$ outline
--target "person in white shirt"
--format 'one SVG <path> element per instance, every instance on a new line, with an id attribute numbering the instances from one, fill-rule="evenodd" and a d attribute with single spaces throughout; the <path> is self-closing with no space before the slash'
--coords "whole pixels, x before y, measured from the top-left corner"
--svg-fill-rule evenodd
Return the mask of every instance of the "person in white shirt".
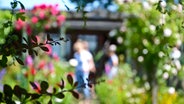
<path id="1" fill-rule="evenodd" d="M 86 84 L 88 83 L 87 79 L 91 70 L 92 71 L 94 70 L 94 66 L 93 57 L 91 53 L 87 50 L 85 45 L 83 41 L 82 40 L 78 40 L 74 45 L 74 51 L 75 49 L 74 57 L 77 61 L 78 64 L 76 65 L 75 72 L 76 79 L 78 82 L 78 89 L 79 93 L 81 93 L 85 95 L 83 96 L 87 99 L 90 98 L 91 94 L 90 96 L 90 90 L 88 86 Z"/>

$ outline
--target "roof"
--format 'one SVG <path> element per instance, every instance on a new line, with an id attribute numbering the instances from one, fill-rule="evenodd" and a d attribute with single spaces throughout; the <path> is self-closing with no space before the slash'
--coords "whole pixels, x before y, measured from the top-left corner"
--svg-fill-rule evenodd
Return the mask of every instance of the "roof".
<path id="1" fill-rule="evenodd" d="M 113 29 L 118 28 L 122 26 L 123 19 L 125 16 L 124 14 L 116 12 L 110 12 L 106 10 L 97 10 L 92 12 L 86 13 L 87 18 L 86 25 L 84 28 L 85 20 L 83 18 L 83 13 L 81 12 L 68 12 L 67 15 L 66 25 L 68 28 L 69 29 L 74 29 L 78 30 L 82 29 L 91 30 L 95 30 L 108 31 Z"/>

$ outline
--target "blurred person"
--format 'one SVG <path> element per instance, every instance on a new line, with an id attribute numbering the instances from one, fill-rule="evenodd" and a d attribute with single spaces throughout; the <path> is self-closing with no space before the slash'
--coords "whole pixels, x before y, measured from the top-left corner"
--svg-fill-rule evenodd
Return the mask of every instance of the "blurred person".
<path id="1" fill-rule="evenodd" d="M 96 70 L 94 62 L 93 56 L 89 49 L 89 45 L 87 41 L 81 40 L 84 46 L 84 48 L 89 55 L 90 53 L 90 56 L 92 56 L 90 60 L 89 61 L 90 68 L 89 66 L 90 69 L 90 73 L 91 72 L 95 73 L 96 71 Z"/>
<path id="2" fill-rule="evenodd" d="M 89 99 L 91 98 L 91 94 L 90 89 L 87 85 L 88 82 L 87 79 L 89 75 L 90 71 L 94 71 L 94 64 L 92 54 L 85 48 L 87 48 L 85 44 L 84 45 L 84 41 L 80 40 L 77 40 L 75 44 L 74 45 L 74 51 L 75 49 L 74 58 L 76 59 L 77 63 L 75 70 L 75 73 L 76 79 L 78 82 L 78 86 L 77 88 L 79 93 L 80 93 L 85 96 L 83 97 L 88 100 Z"/>
<path id="3" fill-rule="evenodd" d="M 93 82 L 92 83 L 95 81 L 96 77 L 96 69 L 94 61 L 94 58 L 92 57 L 90 61 L 90 66 L 91 64 L 90 69 L 90 73 L 88 74 L 92 74 L 90 75 L 94 77 L 93 78 L 89 80 Z M 92 55 L 90 56 L 94 56 L 92 54 L 89 49 L 89 43 L 87 41 L 83 40 L 84 49 L 90 54 Z M 90 90 L 91 92 L 91 96 L 92 98 L 96 98 L 95 92 L 95 88 L 94 84 L 91 84 L 92 86 Z"/>
<path id="4" fill-rule="evenodd" d="M 108 59 L 105 64 L 105 70 L 106 74 L 109 79 L 112 79 L 117 75 L 118 67 L 119 62 L 117 61 L 119 61 L 118 58 L 118 57 L 115 52 L 116 50 L 116 46 L 113 44 L 109 46 L 107 51 Z"/>

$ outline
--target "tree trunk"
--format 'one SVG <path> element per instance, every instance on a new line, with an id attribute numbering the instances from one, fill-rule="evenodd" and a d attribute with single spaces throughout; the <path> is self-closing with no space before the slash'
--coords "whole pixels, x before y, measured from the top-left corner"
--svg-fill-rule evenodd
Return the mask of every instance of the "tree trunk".
<path id="1" fill-rule="evenodd" d="M 157 96 L 158 98 L 157 94 L 158 96 L 158 86 L 156 78 L 152 80 L 152 86 L 151 84 L 152 88 L 151 91 L 152 99 L 151 97 L 152 101 L 152 104 L 157 104 L 158 100 Z"/>
<path id="2" fill-rule="evenodd" d="M 151 104 L 157 104 L 158 102 L 158 85 L 156 75 L 157 69 L 158 68 L 153 65 L 155 67 L 153 67 L 149 70 L 147 76 L 148 74 L 148 80 L 151 88 L 149 94 L 150 92 L 151 98 L 150 97 L 151 100 Z"/>

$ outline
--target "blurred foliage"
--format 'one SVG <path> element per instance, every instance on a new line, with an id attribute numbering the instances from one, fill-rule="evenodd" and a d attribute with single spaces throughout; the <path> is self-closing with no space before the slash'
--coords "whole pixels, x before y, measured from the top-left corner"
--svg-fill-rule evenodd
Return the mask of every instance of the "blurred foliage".
<path id="1" fill-rule="evenodd" d="M 172 9 L 170 11 L 171 13 L 162 14 L 156 9 L 158 5 L 161 5 L 159 3 L 156 5 L 149 2 L 130 2 L 132 3 L 128 3 L 120 4 L 119 10 L 127 15 L 127 19 L 124 24 L 120 29 L 116 31 L 116 35 L 111 38 L 115 38 L 117 40 L 118 48 L 118 53 L 125 53 L 129 59 L 130 58 L 131 58 L 143 67 L 143 69 L 149 73 L 150 74 L 153 67 L 157 67 L 158 71 L 160 69 L 162 70 L 164 64 L 173 62 L 172 61 L 170 55 L 171 51 L 172 53 L 172 48 L 177 46 L 177 47 L 181 45 L 183 41 L 183 37 L 182 33 L 183 33 L 182 23 L 183 19 L 183 15 L 179 7 L 181 5 L 172 5 Z M 120 38 L 123 41 L 119 41 Z M 148 75 L 147 77 L 149 77 L 149 74 Z M 177 20 L 175 21 L 172 20 Z"/>
<path id="2" fill-rule="evenodd" d="M 137 73 L 138 78 L 134 79 L 139 82 L 140 86 L 146 83 L 149 85 L 149 89 L 151 94 L 152 89 L 156 88 L 156 86 L 165 86 L 167 89 L 167 86 L 173 86 L 175 90 L 177 84 L 182 82 L 176 82 L 183 80 L 179 77 L 179 74 L 184 73 L 183 67 L 178 68 L 173 62 L 180 59 L 174 59 L 171 55 L 174 49 L 178 48 L 179 49 L 183 43 L 183 16 L 184 18 L 182 4 L 175 4 L 171 1 L 165 2 L 164 0 L 160 0 L 157 2 L 152 1 L 134 2 L 130 0 L 126 0 L 128 1 L 119 3 L 119 11 L 124 13 L 125 17 L 124 22 L 121 28 L 115 31 L 115 35 L 110 38 L 116 39 L 118 48 L 117 51 L 118 53 L 125 56 L 128 63 L 132 65 L 132 69 Z M 155 93 L 160 92 L 160 88 Z M 162 95 L 167 97 L 168 99 L 169 95 Z M 175 77 L 178 80 L 174 80 Z M 174 84 L 172 81 L 176 81 Z M 158 95 L 160 94 L 155 94 Z M 153 96 L 155 95 L 150 95 Z"/>
<path id="3" fill-rule="evenodd" d="M 115 79 L 111 80 L 108 80 L 105 75 L 104 76 L 105 79 L 107 79 L 104 83 L 100 83 L 99 85 L 96 85 L 96 93 L 100 104 L 115 104 L 113 103 L 120 104 L 151 104 L 151 100 L 148 93 L 149 88 L 149 84 L 147 83 L 142 83 L 140 87 L 140 82 L 136 80 L 138 77 L 134 71 L 132 71 L 131 66 L 128 64 L 120 64 L 119 67 L 118 74 Z M 158 91 L 158 104 L 182 104 L 184 95 L 183 91 L 172 92 L 171 94 L 170 89 L 174 89 L 172 87 L 160 86 L 159 90 Z M 108 99 L 109 98 L 111 99 Z"/>
<path id="4" fill-rule="evenodd" d="M 9 20 L 11 16 L 10 11 L 0 11 L 1 16 L 0 19 L 0 34 L 1 32 L 0 39 L 0 44 L 4 43 L 5 42 L 5 38 L 7 35 L 9 31 L 9 28 L 5 29 L 7 28 L 4 28 L 4 25 L 2 24 L 4 24 Z"/>
<path id="5" fill-rule="evenodd" d="M 74 76 L 74 67 L 72 67 L 66 62 L 62 62 L 57 59 L 59 58 L 54 58 L 43 55 L 40 57 L 34 58 L 31 62 L 30 58 L 25 60 L 26 65 L 22 69 L 21 67 L 17 62 L 16 67 L 12 66 L 8 67 L 6 74 L 3 78 L 2 81 L 4 88 L 7 87 L 13 91 L 12 96 L 9 100 L 12 101 L 11 104 L 14 102 L 19 102 L 28 104 L 41 102 L 41 104 L 51 102 L 55 104 L 60 104 L 60 103 L 64 104 L 71 103 L 69 104 L 74 104 L 80 100 L 76 100 L 80 97 L 76 90 L 78 89 L 76 80 Z M 91 84 L 96 84 L 102 82 L 99 80 L 95 82 L 94 79 L 93 81 L 94 76 L 90 74 L 88 79 L 88 83 L 83 83 L 86 85 L 91 86 Z M 2 101 L 0 100 L 1 103 L 5 102 L 6 103 L 9 101 L 6 101 L 6 96 L 4 92 L 2 92 Z M 18 96 L 17 91 L 21 92 Z M 12 69 L 13 68 L 16 70 L 8 70 L 8 69 Z M 24 92 L 19 91 L 23 89 Z M 24 98 L 24 95 L 28 97 Z"/>

